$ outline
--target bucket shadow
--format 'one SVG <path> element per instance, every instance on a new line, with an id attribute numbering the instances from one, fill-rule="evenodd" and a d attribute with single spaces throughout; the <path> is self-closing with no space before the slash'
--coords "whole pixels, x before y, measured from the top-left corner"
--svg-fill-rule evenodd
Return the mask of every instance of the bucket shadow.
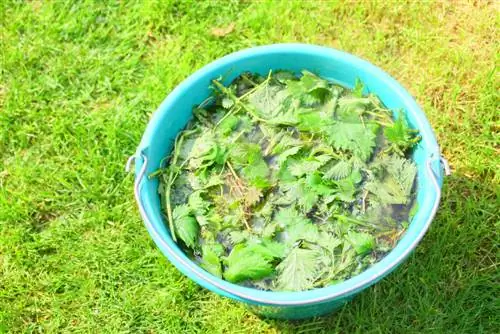
<path id="1" fill-rule="evenodd" d="M 321 317 L 305 320 L 289 321 L 266 319 L 266 321 L 279 332 L 292 333 L 374 333 L 403 332 L 433 329 L 437 332 L 471 332 L 484 331 L 495 323 L 492 319 L 498 319 L 495 304 L 496 287 L 493 278 L 496 272 L 495 251 L 498 240 L 494 232 L 499 220 L 499 185 L 481 179 L 455 174 L 446 178 L 439 210 L 427 234 L 412 255 L 394 272 L 380 282 L 358 295 L 349 303 L 334 313 Z"/>

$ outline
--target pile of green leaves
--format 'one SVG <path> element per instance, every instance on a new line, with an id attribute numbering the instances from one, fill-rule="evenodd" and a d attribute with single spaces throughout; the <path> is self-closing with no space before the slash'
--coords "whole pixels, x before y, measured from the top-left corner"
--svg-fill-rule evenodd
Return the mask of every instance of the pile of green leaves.
<path id="1" fill-rule="evenodd" d="M 416 166 L 407 156 L 420 139 L 418 132 L 410 128 L 402 112 L 394 115 L 373 94 L 363 95 L 363 84 L 358 81 L 352 90 L 325 80 L 305 70 L 299 76 L 284 70 L 263 76 L 249 73 L 242 74 L 226 87 L 218 80 L 213 81 L 213 94 L 201 105 L 194 109 L 194 117 L 185 130 L 178 135 L 167 167 L 161 171 L 160 191 L 172 237 L 184 247 L 187 253 L 207 271 L 228 281 L 267 290 L 297 291 L 330 285 L 359 273 L 378 260 L 395 245 L 407 225 L 414 196 L 413 186 L 416 178 Z"/>

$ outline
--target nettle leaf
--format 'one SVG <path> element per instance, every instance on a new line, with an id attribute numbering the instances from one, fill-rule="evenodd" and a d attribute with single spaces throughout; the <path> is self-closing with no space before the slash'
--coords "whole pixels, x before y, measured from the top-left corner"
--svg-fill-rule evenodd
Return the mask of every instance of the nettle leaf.
<path id="1" fill-rule="evenodd" d="M 352 163 L 348 160 L 340 160 L 334 164 L 324 172 L 324 178 L 338 180 L 343 179 L 350 175 L 352 170 Z"/>
<path id="2" fill-rule="evenodd" d="M 327 101 L 322 105 L 318 111 L 326 118 L 331 119 L 335 119 L 335 112 L 338 107 L 338 101 L 340 94 L 340 89 L 337 88 L 339 87 L 331 87 L 331 94 L 332 98 Z"/>
<path id="3" fill-rule="evenodd" d="M 353 96 L 346 96 L 339 98 L 338 103 L 339 108 L 337 109 L 336 114 L 337 120 L 348 123 L 354 123 L 358 124 L 362 123 L 362 116 L 365 111 L 373 107 L 373 103 L 371 99 L 367 98 L 361 98 Z"/>
<path id="4" fill-rule="evenodd" d="M 263 241 L 251 243 L 247 247 L 248 252 L 258 253 L 271 260 L 274 259 L 284 258 L 286 248 L 284 244 L 270 240 L 261 240 Z"/>
<path id="5" fill-rule="evenodd" d="M 397 181 L 395 181 L 392 177 L 388 177 L 383 182 L 379 180 L 372 180 L 365 185 L 365 189 L 369 191 L 375 198 L 370 197 L 370 201 L 374 200 L 379 203 L 383 205 L 394 204 L 406 204 L 407 199 Z"/>
<path id="6" fill-rule="evenodd" d="M 212 133 L 208 132 L 203 134 L 196 138 L 193 144 L 190 154 L 190 158 L 198 158 L 209 155 L 213 154 L 214 149 L 217 145 L 216 141 Z"/>
<path id="7" fill-rule="evenodd" d="M 292 183 L 286 183 L 281 185 L 280 189 L 284 192 L 284 196 L 279 199 L 275 202 L 280 205 L 287 205 L 291 204 L 296 203 L 301 207 L 304 212 L 310 211 L 317 202 L 320 196 L 308 185 L 307 180 L 302 178 Z"/>
<path id="8" fill-rule="evenodd" d="M 238 166 L 244 166 L 242 169 L 242 174 L 244 178 L 249 184 L 254 186 L 259 189 L 263 189 L 269 187 L 271 184 L 269 179 L 270 173 L 269 167 L 262 157 L 261 147 L 257 144 L 245 144 L 241 143 L 241 144 L 232 149 L 229 153 L 229 159 Z"/>
<path id="9" fill-rule="evenodd" d="M 231 115 L 222 120 L 222 121 L 216 129 L 216 131 L 224 136 L 226 136 L 233 132 L 238 126 L 239 122 L 240 122 L 239 118 L 233 115 Z"/>
<path id="10" fill-rule="evenodd" d="M 243 177 L 252 185 L 259 189 L 263 189 L 269 187 L 271 184 L 269 180 L 270 170 L 268 166 L 263 159 L 255 162 L 250 165 L 248 165 L 242 169 Z"/>
<path id="11" fill-rule="evenodd" d="M 196 139 L 191 150 L 190 154 L 189 165 L 191 169 L 202 169 L 210 166 L 214 164 L 223 164 L 227 156 L 227 151 L 225 148 L 218 144 L 212 132 L 207 132 L 206 134 L 202 135 Z"/>
<path id="12" fill-rule="evenodd" d="M 381 174 L 380 178 L 373 178 L 365 185 L 365 189 L 367 190 L 376 197 L 376 201 L 383 204 L 408 204 L 411 194 L 411 192 L 417 171 L 415 164 L 409 160 L 395 156 L 389 156 L 377 161 L 373 165 L 383 170 L 377 174 Z"/>
<path id="13" fill-rule="evenodd" d="M 309 191 L 305 185 L 301 184 L 300 187 L 300 192 L 303 194 L 297 200 L 298 205 L 302 208 L 304 212 L 309 212 L 319 200 L 319 197 L 315 192 Z"/>
<path id="14" fill-rule="evenodd" d="M 261 149 L 260 145 L 252 143 L 247 143 L 237 142 L 229 151 L 229 160 L 233 163 L 238 166 L 245 165 L 256 161 L 261 159 L 262 157 Z"/>
<path id="15" fill-rule="evenodd" d="M 264 85 L 263 87 L 257 90 L 251 94 L 248 100 L 261 117 L 266 119 L 270 119 L 276 116 L 280 111 L 282 107 L 284 100 L 288 98 L 289 94 L 287 90 L 281 87 L 277 86 Z"/>
<path id="16" fill-rule="evenodd" d="M 304 175 L 312 173 L 316 171 L 328 162 L 332 157 L 328 155 L 319 156 L 308 158 L 300 160 L 296 159 L 291 159 L 288 167 L 291 174 L 297 177 L 300 177 Z"/>
<path id="17" fill-rule="evenodd" d="M 315 93 L 320 90 L 324 90 L 329 91 L 329 83 L 325 80 L 308 71 L 304 70 L 299 80 L 291 80 L 287 82 L 287 89 L 291 95 L 300 98 L 307 94 Z"/>
<path id="18" fill-rule="evenodd" d="M 318 227 L 311 222 L 306 222 L 305 220 L 299 223 L 294 224 L 289 227 L 286 232 L 286 242 L 288 245 L 292 245 L 299 240 L 303 240 L 314 243 L 318 241 L 319 235 Z"/>
<path id="19" fill-rule="evenodd" d="M 301 147 L 303 146 L 303 142 L 299 139 L 295 138 L 291 135 L 286 133 L 284 134 L 283 134 L 278 142 L 273 148 L 271 152 L 274 155 L 282 154 L 284 152 L 292 148 Z"/>
<path id="20" fill-rule="evenodd" d="M 183 145 L 180 147 L 178 159 L 183 161 L 189 158 L 194 144 L 196 141 L 196 139 L 194 138 L 185 138 L 183 142 Z"/>
<path id="21" fill-rule="evenodd" d="M 277 160 L 279 166 L 282 166 L 285 161 L 290 157 L 292 157 L 298 153 L 301 149 L 301 146 L 294 146 L 296 147 L 292 147 L 284 151 L 278 155 Z"/>
<path id="22" fill-rule="evenodd" d="M 395 152 L 403 156 L 407 150 L 413 147 L 420 139 L 417 135 L 418 131 L 411 129 L 409 126 L 405 116 L 400 110 L 399 112 L 399 116 L 392 126 L 384 127 L 384 134 L 387 140 L 391 143 L 393 148 Z"/>
<path id="23" fill-rule="evenodd" d="M 396 179 L 402 190 L 405 196 L 409 197 L 410 195 L 417 172 L 417 168 L 413 162 L 407 159 L 394 156 L 390 156 L 392 157 L 386 159 L 385 165 L 389 173 Z"/>
<path id="24" fill-rule="evenodd" d="M 202 197 L 203 191 L 196 191 L 189 195 L 188 202 L 189 207 L 191 211 L 192 212 L 196 215 L 203 215 L 207 212 L 209 207 L 210 207 L 210 202 L 209 202 Z"/>
<path id="25" fill-rule="evenodd" d="M 299 291 L 311 289 L 317 276 L 317 262 L 318 252 L 314 250 L 298 248 L 293 248 L 286 258 L 276 267 L 278 273 L 277 286 L 280 290 L 289 291 Z"/>
<path id="26" fill-rule="evenodd" d="M 283 246 L 282 246 L 270 241 L 266 243 L 246 245 L 242 244 L 235 245 L 230 254 L 226 259 L 227 268 L 224 272 L 224 278 L 233 283 L 248 279 L 260 279 L 270 275 L 274 272 L 274 267 L 271 263 L 272 260 L 283 256 L 284 250 Z"/>
<path id="27" fill-rule="evenodd" d="M 190 248 L 195 248 L 197 241 L 200 228 L 196 220 L 191 214 L 190 208 L 186 205 L 179 205 L 174 208 L 173 213 L 173 218 L 175 230 L 176 235 Z"/>
<path id="28" fill-rule="evenodd" d="M 246 192 L 245 195 L 244 199 L 245 205 L 250 206 L 251 206 L 258 203 L 261 199 L 263 195 L 262 190 L 256 187 L 249 187 Z"/>
<path id="29" fill-rule="evenodd" d="M 230 99 L 232 98 L 224 97 L 222 100 L 222 105 L 224 109 L 230 109 L 234 104 L 234 100 Z"/>
<path id="30" fill-rule="evenodd" d="M 247 230 L 234 230 L 236 231 L 231 231 L 229 234 L 229 238 L 232 244 L 234 245 L 242 243 L 246 241 L 250 238 L 250 232 Z"/>
<path id="31" fill-rule="evenodd" d="M 200 264 L 202 268 L 209 272 L 215 276 L 222 278 L 222 268 L 220 256 L 223 254 L 223 247 L 219 244 L 206 244 L 202 246 L 202 259 Z"/>
<path id="32" fill-rule="evenodd" d="M 280 71 L 275 71 L 273 78 L 284 85 L 288 80 L 296 80 L 298 79 L 296 75 L 293 72 L 284 70 L 278 70 Z"/>
<path id="33" fill-rule="evenodd" d="M 302 70 L 302 77 L 300 78 L 300 82 L 304 91 L 308 92 L 312 92 L 320 88 L 328 89 L 329 85 L 328 81 L 325 80 L 306 70 Z"/>
<path id="34" fill-rule="evenodd" d="M 346 123 L 336 123 L 326 129 L 329 141 L 335 148 L 351 152 L 364 161 L 368 160 L 373 152 L 375 146 L 377 125 L 373 123 L 366 124 Z"/>
<path id="35" fill-rule="evenodd" d="M 274 272 L 274 267 L 269 260 L 264 257 L 260 254 L 247 254 L 244 258 L 240 257 L 236 259 L 231 260 L 231 262 L 228 261 L 228 266 L 224 273 L 224 278 L 230 282 L 235 283 L 245 280 L 249 279 L 253 279 L 257 280 L 268 276 Z M 232 255 L 237 250 L 236 246 L 233 250 Z"/>
<path id="36" fill-rule="evenodd" d="M 335 195 L 337 199 L 342 200 L 340 201 L 351 203 L 356 199 L 355 197 L 358 190 L 357 184 L 361 183 L 362 177 L 359 171 L 355 169 L 348 178 L 346 178 L 336 181 L 335 183 L 337 187 Z"/>
<path id="37" fill-rule="evenodd" d="M 342 243 L 341 239 L 330 233 L 324 231 L 320 231 L 317 238 L 316 243 L 331 253 L 333 253 L 337 247 L 339 247 Z"/>
<path id="38" fill-rule="evenodd" d="M 311 174 L 307 177 L 307 183 L 313 191 L 319 195 L 323 195 L 326 196 L 331 194 L 335 191 L 333 187 L 329 184 L 321 177 L 319 173 L 316 172 Z"/>
<path id="39" fill-rule="evenodd" d="M 298 224 L 304 224 L 311 223 L 310 219 L 300 213 L 293 207 L 286 208 L 282 208 L 275 214 L 274 221 L 282 228 Z"/>
<path id="40" fill-rule="evenodd" d="M 272 221 L 273 222 L 266 223 L 262 230 L 260 234 L 263 238 L 271 238 L 275 237 L 279 230 L 278 224 L 276 222 Z"/>
<path id="41" fill-rule="evenodd" d="M 257 215 L 263 218 L 267 221 L 270 221 L 274 211 L 275 207 L 274 208 L 273 198 L 273 194 L 270 194 L 266 199 L 255 213 Z"/>
<path id="42" fill-rule="evenodd" d="M 304 131 L 316 133 L 321 133 L 324 127 L 330 125 L 334 123 L 334 119 L 329 119 L 322 117 L 320 113 L 315 110 L 311 111 L 303 112 L 298 115 L 299 121 L 297 127 L 300 131 Z"/>
<path id="43" fill-rule="evenodd" d="M 290 80 L 286 82 L 288 91 L 290 95 L 299 100 L 301 105 L 309 107 L 324 103 L 332 96 L 332 92 L 327 81 L 322 79 L 310 72 L 306 71 L 302 71 L 303 75 L 299 80 Z"/>
<path id="44" fill-rule="evenodd" d="M 340 114 L 338 112 L 337 116 L 341 115 L 347 118 L 349 113 L 359 116 L 358 115 L 360 114 L 368 108 L 374 103 L 370 98 L 366 97 L 358 97 L 354 95 L 349 95 L 340 97 L 338 101 Z"/>
<path id="45" fill-rule="evenodd" d="M 356 97 L 357 97 L 361 98 L 363 95 L 364 85 L 360 79 L 358 77 L 355 82 L 355 85 L 352 91 L 352 94 Z"/>
<path id="46" fill-rule="evenodd" d="M 375 239 L 373 235 L 367 233 L 350 231 L 347 236 L 347 239 L 351 244 L 355 250 L 358 254 L 364 254 L 374 249 L 375 245 Z"/>
<path id="47" fill-rule="evenodd" d="M 313 160 L 291 160 L 288 166 L 290 172 L 293 176 L 300 177 L 307 174 L 311 173 L 319 169 L 323 164 L 321 162 Z"/>

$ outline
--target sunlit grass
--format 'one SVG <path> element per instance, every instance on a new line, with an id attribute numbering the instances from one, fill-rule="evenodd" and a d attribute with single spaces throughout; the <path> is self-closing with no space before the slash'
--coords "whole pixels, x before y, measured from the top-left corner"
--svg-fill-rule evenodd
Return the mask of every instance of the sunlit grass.
<path id="1" fill-rule="evenodd" d="M 470 333 L 493 332 L 499 325 L 495 282 L 499 195 L 498 76 L 494 69 L 498 58 L 498 9 L 493 2 L 398 2 L 200 1 L 195 3 L 166 1 L 10 1 L 2 5 L 1 33 L 0 135 L 0 332 L 94 333 L 98 332 L 233 333 L 288 332 L 395 333 Z M 242 305 L 207 292 L 180 274 L 156 249 L 141 222 L 132 195 L 132 179 L 122 171 L 127 157 L 133 153 L 151 114 L 170 90 L 196 69 L 225 54 L 242 48 L 280 42 L 304 42 L 331 46 L 360 56 L 379 66 L 403 83 L 422 105 L 455 174 L 446 180 L 440 210 L 428 234 L 409 260 L 386 279 L 357 297 L 353 302 L 332 316 L 297 323 L 263 320 L 248 312 Z M 225 27 L 233 23 L 235 29 L 224 38 L 210 35 L 213 27 Z"/>

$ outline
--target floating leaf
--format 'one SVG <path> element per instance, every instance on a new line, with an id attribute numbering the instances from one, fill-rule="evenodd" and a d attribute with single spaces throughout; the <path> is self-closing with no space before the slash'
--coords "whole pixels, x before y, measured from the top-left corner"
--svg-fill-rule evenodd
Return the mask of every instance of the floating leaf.
<path id="1" fill-rule="evenodd" d="M 350 231 L 347 236 L 347 239 L 351 244 L 355 250 L 358 254 L 363 254 L 372 250 L 375 246 L 375 239 L 372 234 L 357 232 Z"/>
<path id="2" fill-rule="evenodd" d="M 421 138 L 415 134 L 419 132 L 410 128 L 406 119 L 405 115 L 400 111 L 399 116 L 392 126 L 384 127 L 384 134 L 388 141 L 391 143 L 394 150 L 398 155 L 404 156 L 404 152 L 413 147 Z"/>
<path id="3" fill-rule="evenodd" d="M 274 258 L 283 256 L 283 248 L 281 245 L 271 242 L 249 245 L 239 244 L 235 246 L 226 260 L 227 268 L 224 272 L 224 278 L 231 282 L 238 282 L 247 279 L 259 279 L 268 276 L 274 271 L 274 267 L 270 262 Z"/>
<path id="4" fill-rule="evenodd" d="M 336 123 L 336 124 L 329 126 L 326 130 L 329 142 L 336 148 L 342 150 L 349 151 L 364 161 L 368 160 L 373 152 L 375 145 L 376 133 L 377 125 L 372 123 L 368 124 L 346 123 Z"/>
<path id="5" fill-rule="evenodd" d="M 220 244 L 210 245 L 202 245 L 202 259 L 201 266 L 206 270 L 215 276 L 222 278 L 222 269 L 221 260 L 219 256 L 223 253 L 223 249 Z"/>

